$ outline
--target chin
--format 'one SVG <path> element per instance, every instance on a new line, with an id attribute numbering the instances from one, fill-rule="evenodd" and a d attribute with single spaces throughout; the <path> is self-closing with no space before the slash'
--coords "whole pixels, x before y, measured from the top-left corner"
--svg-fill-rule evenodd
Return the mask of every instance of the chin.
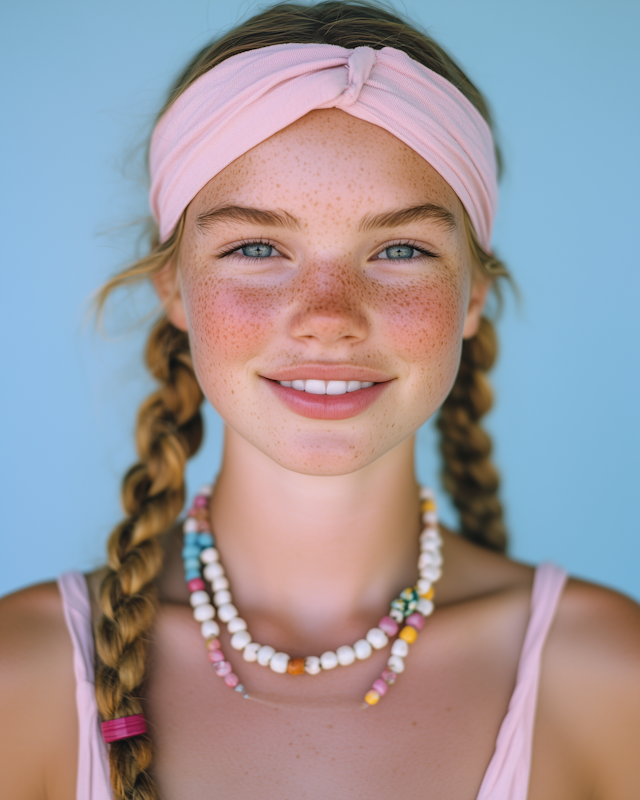
<path id="1" fill-rule="evenodd" d="M 281 467 L 300 474 L 329 477 L 350 474 L 361 470 L 382 456 L 390 447 L 384 447 L 379 441 L 374 445 L 355 441 L 349 438 L 333 434 L 326 434 L 309 437 L 304 437 L 304 441 L 285 444 L 281 447 L 274 447 L 271 441 L 263 447 L 255 443 L 262 451 Z"/>

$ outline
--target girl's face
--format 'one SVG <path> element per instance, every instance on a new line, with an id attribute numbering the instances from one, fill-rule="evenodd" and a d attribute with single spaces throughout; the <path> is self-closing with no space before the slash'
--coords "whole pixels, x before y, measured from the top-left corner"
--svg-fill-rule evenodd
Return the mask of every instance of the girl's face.
<path id="1" fill-rule="evenodd" d="M 315 475 L 339 475 L 363 468 L 412 435 L 442 405 L 456 376 L 463 337 L 474 335 L 488 284 L 474 276 L 464 226 L 462 205 L 452 189 L 428 163 L 387 131 L 335 109 L 314 111 L 234 161 L 199 192 L 188 208 L 179 258 L 178 294 L 168 298 L 172 285 L 168 271 L 155 281 L 174 325 L 188 330 L 196 373 L 204 393 L 227 424 L 244 439 L 287 469 Z"/>

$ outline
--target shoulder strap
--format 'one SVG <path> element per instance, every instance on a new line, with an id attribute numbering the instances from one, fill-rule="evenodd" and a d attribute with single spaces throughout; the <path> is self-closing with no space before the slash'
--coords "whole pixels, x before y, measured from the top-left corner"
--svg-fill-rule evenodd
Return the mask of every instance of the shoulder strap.
<path id="1" fill-rule="evenodd" d="M 557 610 L 558 605 L 567 577 L 566 572 L 553 564 L 545 562 L 537 568 L 534 579 L 531 601 L 531 612 L 519 663 L 516 686 L 510 701 L 509 708 L 500 729 L 494 754 L 483 780 L 477 800 L 526 800 L 528 788 L 535 717 L 542 652 Z"/>
<path id="2" fill-rule="evenodd" d="M 76 800 L 112 800 L 107 749 L 101 735 L 95 691 L 94 645 L 92 628 L 90 599 L 84 575 L 79 572 L 67 572 L 58 577 L 58 585 L 62 600 L 65 619 L 73 643 L 79 742 L 77 783 Z"/>

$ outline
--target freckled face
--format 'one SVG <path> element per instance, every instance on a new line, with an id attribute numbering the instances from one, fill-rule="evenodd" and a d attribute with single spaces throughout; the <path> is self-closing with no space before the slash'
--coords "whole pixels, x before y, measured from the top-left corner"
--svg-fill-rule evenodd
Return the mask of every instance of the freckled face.
<path id="1" fill-rule="evenodd" d="M 309 474 L 331 475 L 348 473 L 369 464 L 409 437 L 440 407 L 456 376 L 465 322 L 469 328 L 472 276 L 461 203 L 451 188 L 428 163 L 388 132 L 336 109 L 314 111 L 239 158 L 209 182 L 189 205 L 179 260 L 179 286 L 197 376 L 205 394 L 227 424 L 252 445 L 288 469 Z M 268 379 L 290 368 L 311 371 L 319 365 L 345 370 L 363 368 L 375 371 L 377 381 L 385 384 L 368 407 L 345 419 L 315 419 L 296 412 L 282 400 L 282 391 Z M 440 218 L 424 217 L 381 225 L 380 215 L 425 205 L 437 205 L 452 215 L 453 225 Z M 208 220 L 202 219 L 208 212 L 231 206 L 274 212 L 287 225 L 214 215 Z"/>

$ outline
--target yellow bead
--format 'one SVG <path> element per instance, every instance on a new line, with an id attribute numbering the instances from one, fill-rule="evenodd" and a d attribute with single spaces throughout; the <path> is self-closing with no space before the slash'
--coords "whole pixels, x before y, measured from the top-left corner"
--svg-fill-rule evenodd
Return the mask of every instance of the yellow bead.
<path id="1" fill-rule="evenodd" d="M 409 644 L 414 643 L 417 638 L 418 634 L 417 630 L 411 626 L 406 626 L 399 632 L 399 638 L 404 640 Z"/>
<path id="2" fill-rule="evenodd" d="M 434 596 L 435 592 L 433 587 L 431 587 L 428 592 L 420 596 L 423 598 L 428 600 L 432 600 Z"/>
<path id="3" fill-rule="evenodd" d="M 379 693 L 374 690 L 370 690 L 365 696 L 364 700 L 366 704 L 371 705 L 375 705 L 379 701 L 380 697 Z"/>
<path id="4" fill-rule="evenodd" d="M 422 504 L 422 509 L 423 513 L 429 511 L 435 511 L 436 509 L 436 505 L 434 501 L 432 500 L 425 500 Z"/>

